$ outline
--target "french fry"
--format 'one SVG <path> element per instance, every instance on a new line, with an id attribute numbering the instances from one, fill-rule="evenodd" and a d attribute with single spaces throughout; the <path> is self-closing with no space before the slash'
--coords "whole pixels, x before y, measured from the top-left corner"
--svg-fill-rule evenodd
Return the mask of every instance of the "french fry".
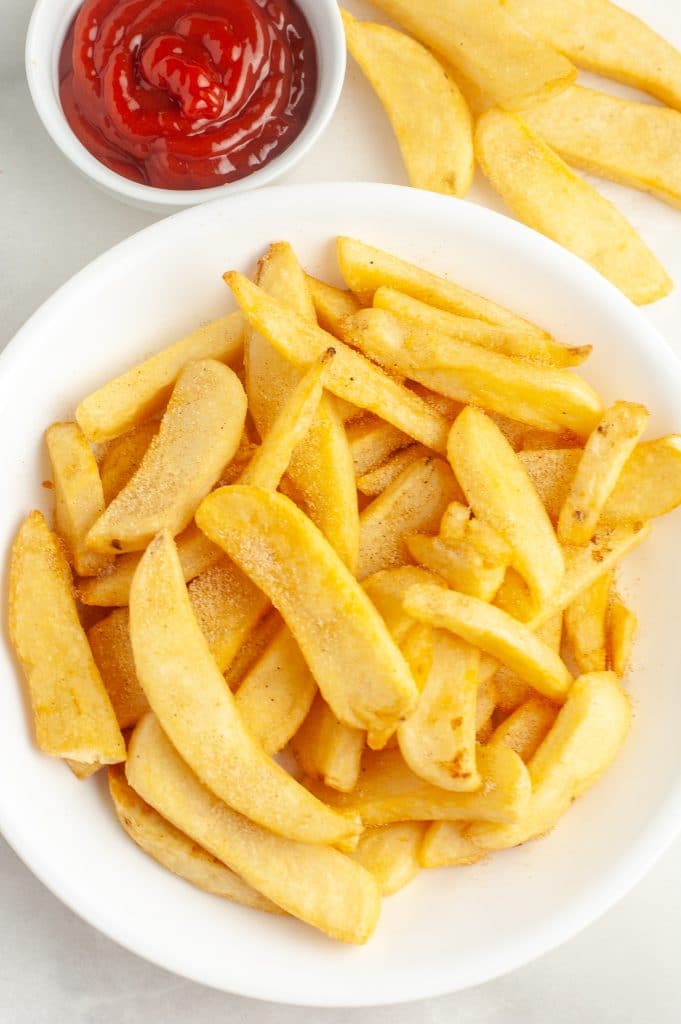
<path id="1" fill-rule="evenodd" d="M 673 206 L 681 208 L 681 113 L 647 103 L 633 102 L 579 86 L 572 86 L 559 95 L 533 105 L 522 113 L 527 126 L 539 135 L 569 164 L 589 172 L 653 194 Z M 681 56 L 679 62 L 679 83 L 681 88 Z"/>
<path id="2" fill-rule="evenodd" d="M 455 69 L 459 70 L 485 95 L 501 106 L 511 109 L 522 107 L 535 95 L 550 95 L 566 87 L 576 76 L 576 70 L 571 63 L 550 46 L 522 30 L 501 5 L 493 0 L 426 0 L 416 4 L 407 0 L 372 0 L 375 6 L 393 18 L 409 32 L 447 60 Z"/>
<path id="3" fill-rule="evenodd" d="M 424 836 L 419 853 L 420 867 L 427 868 L 470 865 L 484 857 L 485 853 L 466 837 L 467 826 L 465 822 L 449 822 L 431 822 Z"/>
<path id="4" fill-rule="evenodd" d="M 426 456 L 408 466 L 388 488 L 364 509 L 360 516 L 360 556 L 357 576 L 361 580 L 378 571 L 405 564 L 410 559 L 404 537 L 413 531 L 436 529 L 448 504 L 461 494 L 448 465 L 442 459 Z"/>
<path id="5" fill-rule="evenodd" d="M 357 489 L 363 495 L 370 498 L 377 497 L 402 474 L 402 472 L 419 460 L 430 455 L 429 450 L 422 445 L 410 444 L 409 446 L 396 452 L 383 464 L 357 478 Z"/>
<path id="6" fill-rule="evenodd" d="M 481 667 L 476 703 L 476 734 L 478 742 L 482 742 L 479 738 L 481 733 L 491 722 L 492 717 L 496 709 L 498 696 L 495 678 L 496 673 L 492 671 L 485 672 L 484 665 L 485 656 L 481 656 L 480 661 Z M 494 662 L 494 667 L 498 664 Z"/>
<path id="7" fill-rule="evenodd" d="M 419 850 L 427 825 L 419 822 L 399 822 L 390 825 L 369 829 L 361 837 L 357 848 L 352 855 L 375 879 L 383 896 L 390 895 L 405 887 L 415 876 L 420 868 L 419 859 Z"/>
<path id="8" fill-rule="evenodd" d="M 653 302 L 669 293 L 673 285 L 665 270 L 631 225 L 615 206 L 577 174 L 551 149 L 515 115 L 492 108 L 477 121 L 475 137 L 476 156 L 485 175 L 513 212 L 526 223 L 584 259 L 638 305 Z"/>
<path id="9" fill-rule="evenodd" d="M 582 447 L 582 440 L 575 435 L 568 432 L 557 434 L 535 428 L 526 428 L 520 441 L 519 450 L 524 451 L 547 449 L 565 449 Z"/>
<path id="10" fill-rule="evenodd" d="M 612 571 L 604 574 L 578 596 L 565 610 L 564 620 L 566 633 L 571 645 L 572 652 L 579 668 L 582 673 L 606 671 L 606 623 L 612 578 Z"/>
<path id="11" fill-rule="evenodd" d="M 88 442 L 76 423 L 54 423 L 46 432 L 46 443 L 51 465 L 54 490 L 56 531 L 63 541 L 76 572 L 83 576 L 95 576 L 111 563 L 111 557 L 88 550 L 85 541 L 89 529 L 104 511 L 104 494 L 96 460 Z"/>
<path id="12" fill-rule="evenodd" d="M 126 770 L 128 781 L 134 790 L 160 814 L 282 909 L 342 941 L 364 943 L 375 927 L 380 909 L 380 893 L 371 875 L 345 855 L 327 846 L 298 842 L 280 837 L 250 821 L 217 798 L 203 786 L 176 752 L 153 715 L 148 715 L 137 727 L 131 741 Z"/>
<path id="13" fill-rule="evenodd" d="M 681 53 L 639 19 L 608 0 L 502 0 L 509 13 L 526 30 L 562 52 L 578 66 L 642 89 L 671 106 L 681 109 Z"/>
<path id="14" fill-rule="evenodd" d="M 413 444 L 409 436 L 378 417 L 366 416 L 348 426 L 347 432 L 355 473 L 358 478 L 382 466 L 391 455 Z"/>
<path id="15" fill-rule="evenodd" d="M 543 605 L 558 588 L 564 573 L 563 556 L 548 516 L 522 464 L 495 424 L 479 410 L 469 407 L 460 414 L 451 430 L 448 447 L 448 456 L 457 478 L 476 516 L 494 528 L 510 546 L 513 552 L 511 564 L 527 583 L 536 601 Z"/>
<path id="16" fill-rule="evenodd" d="M 361 730 L 344 725 L 335 716 L 321 695 L 317 694 L 309 713 L 292 740 L 291 749 L 301 770 L 308 776 L 319 779 L 331 788 L 344 792 L 353 790 L 358 780 L 365 741 L 365 733 Z"/>
<path id="17" fill-rule="evenodd" d="M 447 335 L 457 340 L 478 345 L 511 357 L 521 358 L 559 368 L 578 365 L 586 359 L 591 351 L 591 346 L 569 347 L 560 344 L 547 335 L 517 335 L 500 326 L 437 308 L 390 287 L 382 286 L 373 295 L 373 306 L 415 323 L 420 329 Z M 356 310 L 345 315 L 352 315 Z"/>
<path id="18" fill-rule="evenodd" d="M 236 694 L 248 675 L 265 652 L 283 627 L 281 616 L 272 608 L 269 613 L 265 614 L 248 633 L 239 650 L 230 663 L 224 674 L 225 680 L 230 689 Z"/>
<path id="19" fill-rule="evenodd" d="M 414 586 L 405 596 L 405 610 L 415 618 L 441 629 L 446 629 L 495 658 L 544 695 L 555 701 L 563 702 L 573 682 L 570 672 L 557 654 L 527 627 L 500 609 L 474 598 L 429 584 Z"/>
<path id="20" fill-rule="evenodd" d="M 408 669 L 377 611 L 322 535 L 306 517 L 286 497 L 236 485 L 216 492 L 204 500 L 197 513 L 197 524 L 214 542 L 219 544 L 272 600 L 291 630 L 322 693 L 340 721 L 355 728 L 369 730 L 369 744 L 411 711 L 416 701 L 416 689 Z"/>
<path id="21" fill-rule="evenodd" d="M 612 763 L 627 736 L 631 717 L 630 703 L 614 673 L 596 673 L 579 677 L 567 701 L 547 735 L 529 762 L 528 769 L 532 784 L 532 792 L 526 812 L 515 824 L 500 826 L 482 822 L 471 825 L 466 834 L 477 846 L 489 850 L 515 846 L 550 830 L 574 800 L 593 784 Z"/>
<path id="22" fill-rule="evenodd" d="M 99 470 L 104 496 L 105 505 L 109 504 L 129 481 L 137 470 L 153 438 L 158 432 L 160 421 L 155 419 L 141 423 L 130 431 L 109 442 L 99 465 Z"/>
<path id="23" fill-rule="evenodd" d="M 351 459 L 344 427 L 332 395 L 323 395 L 311 424 L 291 454 L 288 475 L 300 495 L 304 508 L 352 571 L 356 570 L 358 545 L 358 511 Z M 245 349 L 246 381 L 250 409 L 261 437 L 269 433 L 282 406 L 298 382 L 307 364 L 325 356 L 333 346 L 333 342 L 316 353 L 309 352 L 302 364 L 292 365 L 287 353 L 278 349 L 266 332 L 258 333 L 258 325 L 253 323 L 246 332 Z M 316 324 L 315 311 L 305 277 L 291 246 L 286 243 L 272 245 L 258 267 L 257 281 L 265 293 L 282 303 L 311 327 Z"/>
<path id="24" fill-rule="evenodd" d="M 422 780 L 411 771 L 397 749 L 366 753 L 357 787 L 350 793 L 340 793 L 308 780 L 311 790 L 337 808 L 360 816 L 365 826 L 385 825 L 400 821 L 446 820 L 482 820 L 498 822 L 511 822 L 521 819 L 526 809 L 530 791 L 529 775 L 521 760 L 514 752 L 502 747 L 478 747 L 477 758 L 482 784 L 475 792 L 447 791 Z"/>
<path id="25" fill-rule="evenodd" d="M 410 182 L 413 187 L 461 197 L 465 196 L 472 183 L 474 168 L 471 114 L 458 87 L 446 70 L 428 50 L 410 37 L 387 26 L 355 20 L 347 11 L 342 11 L 348 50 L 364 72 L 385 110 L 397 138 Z"/>
<path id="26" fill-rule="evenodd" d="M 244 313 L 251 323 L 281 354 L 295 365 L 304 367 L 331 347 L 335 349 L 335 357 L 328 370 L 327 388 L 335 395 L 376 414 L 430 448 L 443 451 L 446 444 L 447 421 L 417 396 L 403 387 L 363 357 L 269 296 L 241 274 L 230 272 L 225 277 Z"/>
<path id="27" fill-rule="evenodd" d="M 612 601 L 608 612 L 607 629 L 607 667 L 616 673 L 620 678 L 626 674 L 630 660 L 638 623 L 636 615 L 624 605 L 616 595 Z"/>
<path id="28" fill-rule="evenodd" d="M 237 312 L 201 328 L 112 380 L 83 400 L 76 411 L 76 419 L 89 441 L 98 443 L 111 440 L 128 432 L 163 408 L 180 373 L 190 362 L 211 359 L 227 362 L 237 359 L 242 350 L 243 319 Z"/>
<path id="29" fill-rule="evenodd" d="M 9 574 L 9 629 L 11 641 L 25 675 L 32 705 L 38 746 L 46 753 L 87 765 L 115 763 L 126 759 L 125 745 L 115 715 L 80 622 L 72 590 L 71 572 L 59 541 L 49 529 L 41 512 L 34 511 L 24 521 L 13 543 Z"/>
<path id="30" fill-rule="evenodd" d="M 269 600 L 233 562 L 223 557 L 219 563 L 200 574 L 189 584 L 188 592 L 193 611 L 221 672 L 226 672 L 237 657 L 242 646 L 271 606 Z"/>
<path id="31" fill-rule="evenodd" d="M 371 304 L 375 293 L 380 286 L 388 286 L 435 307 L 502 327 L 509 333 L 523 337 L 547 339 L 547 332 L 501 306 L 458 285 L 448 279 L 440 277 L 395 256 L 351 238 L 341 237 L 337 241 L 337 254 L 342 275 L 348 286 L 358 297 L 363 306 Z"/>
<path id="32" fill-rule="evenodd" d="M 142 550 L 160 529 L 168 529 L 174 534 L 180 533 L 189 523 L 199 502 L 218 479 L 222 470 L 236 452 L 242 434 L 246 411 L 246 396 L 236 374 L 223 364 L 213 360 L 191 363 L 181 372 L 158 433 L 144 457 L 137 472 L 91 528 L 87 536 L 88 547 L 105 554 Z"/>
<path id="33" fill-rule="evenodd" d="M 149 703 L 137 677 L 129 629 L 129 615 L 126 607 L 113 611 L 88 630 L 87 636 L 94 659 L 112 704 L 120 729 L 132 728 L 149 710 Z"/>
<path id="34" fill-rule="evenodd" d="M 404 610 L 404 598 L 408 590 L 415 585 L 425 583 L 435 583 L 447 587 L 443 580 L 424 568 L 413 566 L 402 566 L 397 568 L 380 571 L 363 580 L 363 588 L 385 622 L 395 642 L 401 647 L 415 622 Z"/>
<path id="35" fill-rule="evenodd" d="M 330 844 L 351 840 L 358 832 L 357 823 L 332 811 L 310 796 L 281 766 L 267 756 L 243 722 L 232 695 L 218 669 L 193 612 L 172 538 L 166 530 L 151 542 L 135 575 L 130 596 L 130 632 L 137 674 L 150 705 L 175 748 L 210 791 L 265 828 L 295 840 Z"/>
<path id="36" fill-rule="evenodd" d="M 602 404 L 595 391 L 581 378 L 566 370 L 522 361 L 446 335 L 420 329 L 413 322 L 402 320 L 383 310 L 372 308 L 363 310 L 344 321 L 344 340 L 359 349 L 368 357 L 381 363 L 387 371 L 401 374 L 433 390 L 459 402 L 476 405 L 533 426 L 556 432 L 568 429 L 587 437 L 602 415 Z"/>
<path id="37" fill-rule="evenodd" d="M 515 673 L 505 666 L 501 666 L 493 677 L 496 691 L 496 710 L 509 715 L 526 702 L 535 699 L 535 691 Z M 535 629 L 535 635 L 557 653 L 561 651 L 563 628 L 563 614 L 560 612 Z"/>
<path id="38" fill-rule="evenodd" d="M 306 273 L 305 278 L 313 304 L 318 323 L 321 328 L 334 336 L 338 336 L 338 330 L 344 317 L 356 312 L 361 308 L 359 301 L 350 291 L 345 291 L 334 287 Z"/>
<path id="39" fill-rule="evenodd" d="M 96 774 L 101 769 L 102 764 L 97 761 L 89 764 L 83 763 L 70 759 L 65 759 L 65 763 L 76 778 L 80 781 L 84 781 Z"/>
<path id="40" fill-rule="evenodd" d="M 117 816 L 123 828 L 138 846 L 165 868 L 196 887 L 212 894 L 249 907 L 271 913 L 281 913 L 281 909 L 264 897 L 230 869 L 165 820 L 128 785 L 123 766 L 113 766 L 108 771 L 109 790 Z"/>
<path id="41" fill-rule="evenodd" d="M 526 764 L 530 760 L 548 733 L 556 718 L 558 710 L 554 704 L 538 698 L 531 698 L 517 708 L 496 727 L 489 741 L 491 745 L 500 744 L 507 746 L 518 754 Z"/>
<path id="42" fill-rule="evenodd" d="M 649 419 L 649 413 L 643 406 L 625 402 L 617 402 L 605 412 L 601 421 L 588 439 L 558 518 L 557 534 L 562 543 L 575 545 L 586 544 L 593 534 L 610 495 L 613 491 L 624 467 L 646 427 Z"/>

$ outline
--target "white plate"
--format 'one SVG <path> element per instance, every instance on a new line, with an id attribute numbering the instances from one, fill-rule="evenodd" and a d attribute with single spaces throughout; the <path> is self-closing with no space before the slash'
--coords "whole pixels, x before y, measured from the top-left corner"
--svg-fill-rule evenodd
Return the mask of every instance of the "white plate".
<path id="1" fill-rule="evenodd" d="M 681 822 L 681 646 L 678 641 L 677 585 L 681 572 L 678 516 L 657 523 L 651 541 L 629 561 L 624 589 L 640 617 L 641 629 L 630 686 L 635 708 L 633 732 L 615 768 L 576 804 L 551 837 L 468 868 L 423 872 L 407 890 L 385 901 L 380 927 L 366 948 L 343 948 L 295 921 L 260 915 L 193 890 L 148 859 L 122 834 L 107 799 L 104 779 L 79 784 L 63 766 L 36 751 L 14 660 L 6 643 L 0 651 L 0 743 L 5 767 L 0 795 L 0 828 L 33 872 L 74 911 L 124 946 L 176 973 L 230 992 L 289 1003 L 334 1006 L 382 1004 L 434 996 L 477 984 L 519 966 L 564 941 L 610 906 L 639 879 L 674 836 Z M 340 232 L 362 238 L 451 276 L 547 326 L 562 340 L 596 345 L 586 373 L 608 400 L 622 397 L 645 402 L 653 412 L 651 435 L 681 429 L 681 374 L 674 356 L 641 314 L 587 265 L 522 226 L 483 209 L 427 193 L 390 186 L 340 184 L 272 189 L 197 208 L 156 224 L 99 259 L 65 286 L 32 318 L 0 358 L 0 435 L 4 451 L 0 543 L 5 556 L 22 516 L 34 506 L 50 508 L 41 433 L 52 420 L 71 416 L 80 397 L 120 370 L 231 306 L 220 274 L 231 267 L 248 271 L 270 241 L 290 238 L 307 269 L 336 279 L 332 239 Z"/>

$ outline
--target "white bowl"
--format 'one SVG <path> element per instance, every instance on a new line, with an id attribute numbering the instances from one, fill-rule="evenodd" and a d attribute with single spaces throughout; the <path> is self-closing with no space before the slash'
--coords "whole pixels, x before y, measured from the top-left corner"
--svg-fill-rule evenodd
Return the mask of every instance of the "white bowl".
<path id="1" fill-rule="evenodd" d="M 561 943 L 602 913 L 637 881 L 672 839 L 681 821 L 681 646 L 678 642 L 678 580 L 681 576 L 681 523 L 678 513 L 657 522 L 650 540 L 626 563 L 623 588 L 640 618 L 640 633 L 629 683 L 635 710 L 633 729 L 623 753 L 610 772 L 577 802 L 551 836 L 470 867 L 422 872 L 406 890 L 386 900 L 377 932 L 365 948 L 345 948 L 291 919 L 260 915 L 194 890 L 149 860 L 122 833 L 107 798 L 104 778 L 79 784 L 64 766 L 37 752 L 15 663 L 7 642 L 0 650 L 0 750 L 11 771 L 0 791 L 0 826 L 11 845 L 40 879 L 81 916 L 124 946 L 177 973 L 230 992 L 296 1004 L 347 1006 L 390 1003 L 433 996 L 477 984 L 518 966 Z M 337 279 L 332 240 L 339 233 L 354 235 L 445 273 L 549 327 L 562 340 L 596 345 L 584 372 L 606 397 L 642 400 L 652 410 L 651 435 L 681 430 L 681 373 L 676 359 L 643 315 L 586 264 L 525 227 L 484 209 L 425 192 L 381 185 L 320 185 L 270 189 L 194 209 L 154 225 L 100 258 L 66 285 L 29 321 L 0 359 L 0 434 L 3 446 L 3 486 L 0 507 L 0 545 L 6 555 L 21 518 L 34 506 L 50 508 L 50 496 L 40 485 L 49 474 L 44 458 L 43 430 L 51 421 L 71 416 L 79 398 L 128 365 L 232 306 L 220 274 L 231 267 L 248 271 L 271 240 L 290 238 L 308 270 Z"/>
<path id="2" fill-rule="evenodd" d="M 131 205 L 162 214 L 267 185 L 294 167 L 324 131 L 336 108 L 343 84 L 346 64 L 346 48 L 343 26 L 336 0 L 296 0 L 311 28 L 317 48 L 318 66 L 317 93 L 311 113 L 301 133 L 288 148 L 259 170 L 237 181 L 205 189 L 179 190 L 156 188 L 129 180 L 104 165 L 82 144 L 71 128 L 64 114 L 59 97 L 58 65 L 63 39 L 83 0 L 37 0 L 28 28 L 25 56 L 27 78 L 34 105 L 47 131 L 62 152 L 83 175 L 107 193 Z"/>

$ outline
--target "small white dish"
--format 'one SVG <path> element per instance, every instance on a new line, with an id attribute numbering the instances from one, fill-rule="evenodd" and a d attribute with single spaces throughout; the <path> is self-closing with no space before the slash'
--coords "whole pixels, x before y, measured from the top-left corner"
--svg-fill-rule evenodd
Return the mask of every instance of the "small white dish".
<path id="1" fill-rule="evenodd" d="M 134 846 L 118 825 L 107 794 L 104 774 L 80 784 L 64 766 L 37 751 L 18 669 L 6 638 L 6 576 L 9 548 L 22 517 L 32 508 L 51 509 L 42 432 L 51 421 L 71 417 L 80 398 L 115 374 L 207 320 L 228 312 L 233 302 L 220 274 L 231 267 L 249 272 L 270 241 L 289 238 L 308 271 L 339 282 L 332 241 L 339 233 L 358 237 L 444 274 L 541 323 L 563 341 L 593 343 L 595 349 L 583 372 L 609 402 L 620 397 L 644 402 L 652 412 L 650 436 L 681 430 L 681 369 L 674 355 L 640 311 L 586 264 L 526 227 L 483 208 L 426 192 L 384 185 L 333 184 L 269 189 L 202 206 L 157 223 L 99 258 L 65 286 L 35 314 L 0 357 L 0 434 L 3 446 L 3 487 L 0 514 L 3 640 L 0 644 L 0 750 L 11 771 L 0 791 L 0 830 L 32 871 L 74 911 L 122 945 L 176 973 L 229 992 L 274 1001 L 322 1006 L 364 1006 L 427 998 L 479 984 L 542 955 L 593 921 L 635 884 L 674 837 L 681 824 L 681 662 L 677 586 L 681 573 L 681 512 L 656 521 L 650 540 L 626 562 L 619 585 L 641 621 L 633 668 L 626 682 L 634 704 L 633 729 L 621 755 L 607 775 L 573 806 L 551 836 L 468 867 L 423 871 L 406 890 L 385 900 L 377 931 L 365 948 L 345 948 L 291 918 L 262 915 L 200 892 L 165 871 Z"/>
<path id="2" fill-rule="evenodd" d="M 59 97 L 58 65 L 63 40 L 83 0 L 37 0 L 28 28 L 25 53 L 27 79 L 35 108 L 47 131 L 60 150 L 83 175 L 108 194 L 128 204 L 156 213 L 165 214 L 212 200 L 262 187 L 286 173 L 296 165 L 324 131 L 332 116 L 339 100 L 345 74 L 346 50 L 344 31 L 336 0 L 295 0 L 311 27 L 317 48 L 318 78 L 316 97 L 308 120 L 300 134 L 287 149 L 260 169 L 242 179 L 210 188 L 181 190 L 156 188 L 129 180 L 102 164 L 80 141 L 71 128 L 64 114 Z"/>

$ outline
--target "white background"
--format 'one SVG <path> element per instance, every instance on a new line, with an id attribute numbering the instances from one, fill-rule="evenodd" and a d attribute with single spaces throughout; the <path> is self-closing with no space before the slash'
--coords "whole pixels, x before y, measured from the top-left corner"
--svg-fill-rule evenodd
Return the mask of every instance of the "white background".
<path id="1" fill-rule="evenodd" d="M 176 978 L 122 950 L 80 921 L 41 886 L 0 838 L 0 1024 L 168 1024 L 237 1021 L 312 1024 L 407 1022 L 475 1024 L 599 1022 L 677 1024 L 681 1017 L 681 840 L 676 843 L 639 887 L 598 923 L 555 953 L 498 981 L 448 998 L 408 1006 L 364 1011 L 321 1011 L 286 1008 L 230 997 Z M 51 292 L 95 256 L 155 219 L 105 197 L 79 177 L 53 146 L 33 111 L 23 73 L 23 43 L 32 0 L 0 0 L 0 347 Z M 343 179 L 406 182 L 396 145 L 375 98 L 351 65 L 341 105 L 324 139 L 287 180 L 300 182 Z M 620 206 L 663 260 L 681 289 L 681 214 L 656 201 L 612 184 L 598 185 Z M 641 15 L 681 49 L 681 6 L 677 0 L 627 0 L 623 5 Z M 681 356 L 681 291 L 648 310 L 650 316 Z M 501 210 L 502 206 L 482 181 L 477 181 L 470 198 Z M 346 6 L 361 16 L 375 16 L 367 3 L 357 0 Z M 12 785 L 6 768 L 0 785 Z"/>

